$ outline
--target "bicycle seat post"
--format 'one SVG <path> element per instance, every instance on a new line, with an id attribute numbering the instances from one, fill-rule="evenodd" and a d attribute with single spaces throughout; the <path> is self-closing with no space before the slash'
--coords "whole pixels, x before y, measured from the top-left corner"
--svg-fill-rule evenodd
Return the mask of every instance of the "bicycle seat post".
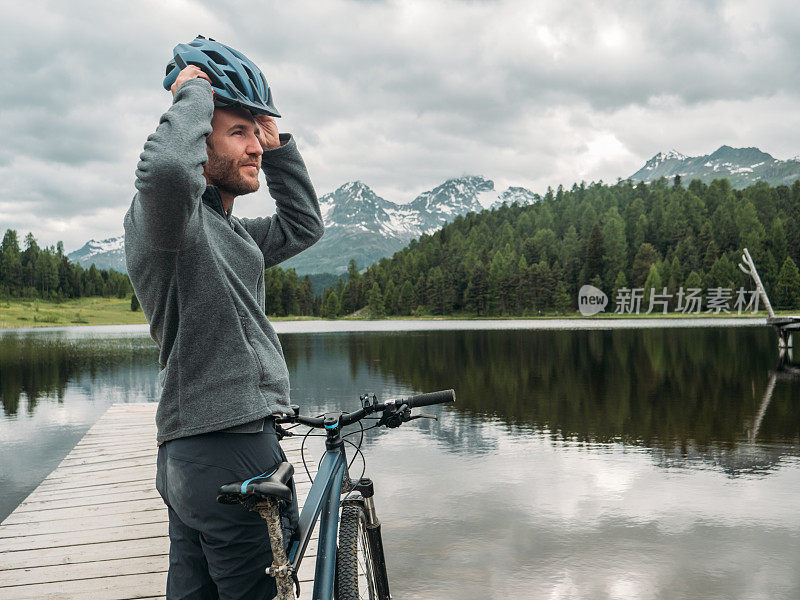
<path id="1" fill-rule="evenodd" d="M 279 515 L 279 500 L 275 498 L 261 498 L 254 504 L 253 509 L 267 522 L 270 544 L 273 556 L 273 563 L 267 570 L 268 574 L 276 580 L 277 592 L 276 600 L 293 600 L 291 570 L 285 550 L 281 523 Z"/>

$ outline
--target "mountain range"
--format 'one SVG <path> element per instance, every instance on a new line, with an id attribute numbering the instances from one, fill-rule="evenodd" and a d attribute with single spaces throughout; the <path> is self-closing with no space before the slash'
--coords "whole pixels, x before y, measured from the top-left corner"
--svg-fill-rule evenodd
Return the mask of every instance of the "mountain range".
<path id="1" fill-rule="evenodd" d="M 530 204 L 538 200 L 539 196 L 526 188 L 510 187 L 498 194 L 492 180 L 479 176 L 469 175 L 448 180 L 436 187 L 421 194 L 406 204 L 397 204 L 380 197 L 369 186 L 359 181 L 347 183 L 320 198 L 320 202 L 326 233 L 320 241 L 308 250 L 281 264 L 285 268 L 294 268 L 301 275 L 316 273 L 344 273 L 350 259 L 355 259 L 358 267 L 363 269 L 383 257 L 388 257 L 424 233 L 432 233 L 462 214 L 495 208 L 504 203 Z M 650 182 L 662 177 L 672 178 L 679 174 L 685 184 L 695 178 L 707 183 L 714 179 L 727 178 L 734 188 L 742 188 L 761 180 L 773 185 L 789 184 L 800 177 L 800 158 L 781 161 L 756 148 L 736 148 L 722 146 L 710 155 L 687 157 L 675 151 L 657 153 L 628 180 Z M 99 241 L 91 240 L 81 248 L 69 254 L 67 258 L 86 267 L 93 263 L 99 268 L 112 268 L 125 273 L 124 238 L 120 237 Z"/>
<path id="2" fill-rule="evenodd" d="M 355 259 L 358 268 L 364 268 L 386 256 L 390 256 L 424 233 L 432 233 L 461 215 L 493 208 L 505 202 L 532 203 L 538 199 L 537 195 L 524 188 L 510 188 L 499 194 L 495 190 L 493 181 L 477 176 L 466 176 L 452 179 L 418 196 L 408 204 L 396 204 L 377 196 L 370 187 L 359 181 L 348 183 L 319 199 L 326 231 L 322 239 L 309 249 L 282 264 L 286 268 L 295 268 L 299 274 L 322 272 L 340 273 L 345 271 L 350 259 Z"/>
<path id="3" fill-rule="evenodd" d="M 758 181 L 765 181 L 771 185 L 790 184 L 800 177 L 800 158 L 796 157 L 785 161 L 777 159 L 755 147 L 743 148 L 734 148 L 724 145 L 710 154 L 696 157 L 686 156 L 674 150 L 665 153 L 660 152 L 654 156 L 639 170 L 628 178 L 634 181 L 650 182 L 662 177 L 671 178 L 678 174 L 686 185 L 695 178 L 709 184 L 714 179 L 728 179 L 733 187 L 739 189 L 749 186 Z"/>

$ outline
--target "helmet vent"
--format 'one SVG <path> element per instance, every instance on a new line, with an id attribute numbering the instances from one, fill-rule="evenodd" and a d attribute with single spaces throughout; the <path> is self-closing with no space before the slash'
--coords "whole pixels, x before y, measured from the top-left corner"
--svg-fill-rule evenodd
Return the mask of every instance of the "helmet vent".
<path id="1" fill-rule="evenodd" d="M 248 65 L 243 64 L 242 66 L 245 71 L 247 74 L 252 84 L 254 84 L 254 77 L 252 71 L 246 66 Z"/>
<path id="2" fill-rule="evenodd" d="M 212 72 L 205 71 L 211 82 L 212 87 L 224 90 L 225 86 L 221 80 Z"/>
<path id="3" fill-rule="evenodd" d="M 211 50 L 205 50 L 205 49 L 201 51 L 208 56 L 213 61 L 218 64 L 225 65 L 229 64 L 227 60 L 218 52 Z"/>
<path id="4" fill-rule="evenodd" d="M 224 72 L 214 63 L 213 62 L 209 62 L 207 66 L 218 75 L 218 76 L 223 77 L 225 76 Z"/>
<path id="5" fill-rule="evenodd" d="M 236 72 L 232 71 L 225 71 L 231 81 L 235 86 L 242 94 L 246 96 L 247 94 L 245 87 L 239 76 Z"/>

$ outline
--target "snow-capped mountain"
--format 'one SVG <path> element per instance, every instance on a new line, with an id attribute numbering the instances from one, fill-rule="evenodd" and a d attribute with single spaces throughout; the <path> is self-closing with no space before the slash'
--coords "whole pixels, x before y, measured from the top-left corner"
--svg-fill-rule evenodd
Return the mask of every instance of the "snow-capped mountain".
<path id="1" fill-rule="evenodd" d="M 457 179 L 450 179 L 433 189 L 420 194 L 408 205 L 408 209 L 412 210 L 418 215 L 420 232 L 431 233 L 439 229 L 445 224 L 453 220 L 458 216 L 471 212 L 478 212 L 491 206 L 498 198 L 494 188 L 494 182 L 477 176 L 465 176 Z"/>
<path id="2" fill-rule="evenodd" d="M 431 234 L 460 215 L 498 206 L 506 202 L 532 203 L 538 199 L 537 195 L 524 188 L 510 188 L 499 195 L 495 190 L 493 181 L 477 176 L 466 176 L 448 180 L 436 187 L 419 195 L 408 204 L 396 204 L 378 196 L 363 182 L 350 182 L 319 199 L 326 228 L 324 237 L 312 247 L 281 265 L 286 268 L 295 268 L 299 274 L 326 272 L 339 273 L 346 271 L 348 262 L 354 258 L 359 268 L 367 267 L 381 258 L 390 256 L 424 233 Z"/>
<path id="3" fill-rule="evenodd" d="M 669 152 L 656 154 L 638 171 L 628 178 L 634 181 L 650 182 L 661 177 L 672 178 L 678 174 L 686 185 L 694 178 L 707 183 L 715 179 L 727 178 L 734 188 L 744 188 L 758 181 L 764 181 L 773 185 L 789 184 L 800 177 L 800 162 L 797 158 L 786 161 L 779 160 L 755 147 L 745 148 L 734 148 L 724 145 L 711 154 L 695 157 L 686 156 L 673 150 Z"/>
<path id="4" fill-rule="evenodd" d="M 338 227 L 347 227 L 365 232 L 393 236 L 413 235 L 417 228 L 414 222 L 414 216 L 407 210 L 376 195 L 373 190 L 360 181 L 345 184 L 333 192 L 325 195 L 319 199 L 323 220 L 327 229 Z"/>
<path id="5" fill-rule="evenodd" d="M 125 263 L 124 244 L 124 234 L 123 236 L 97 241 L 93 239 L 87 242 L 83 247 L 68 254 L 67 257 L 69 261 L 79 264 L 87 269 L 93 264 L 100 269 L 114 269 L 120 272 L 127 272 Z"/>
<path id="6" fill-rule="evenodd" d="M 500 194 L 496 202 L 493 203 L 490 208 L 497 208 L 505 204 L 509 205 L 516 202 L 521 205 L 532 204 L 540 199 L 539 195 L 525 188 L 519 187 L 510 187 Z"/>

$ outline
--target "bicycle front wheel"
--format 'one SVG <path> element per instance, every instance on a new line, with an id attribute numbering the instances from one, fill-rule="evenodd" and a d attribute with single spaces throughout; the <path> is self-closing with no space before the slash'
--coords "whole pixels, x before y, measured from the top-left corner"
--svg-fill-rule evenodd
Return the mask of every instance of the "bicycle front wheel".
<path id="1" fill-rule="evenodd" d="M 336 588 L 338 600 L 391 600 L 388 591 L 388 582 L 382 554 L 382 546 L 379 529 L 370 531 L 367 527 L 367 517 L 362 507 L 358 505 L 346 505 L 342 507 L 339 529 L 339 544 L 336 561 Z"/>

